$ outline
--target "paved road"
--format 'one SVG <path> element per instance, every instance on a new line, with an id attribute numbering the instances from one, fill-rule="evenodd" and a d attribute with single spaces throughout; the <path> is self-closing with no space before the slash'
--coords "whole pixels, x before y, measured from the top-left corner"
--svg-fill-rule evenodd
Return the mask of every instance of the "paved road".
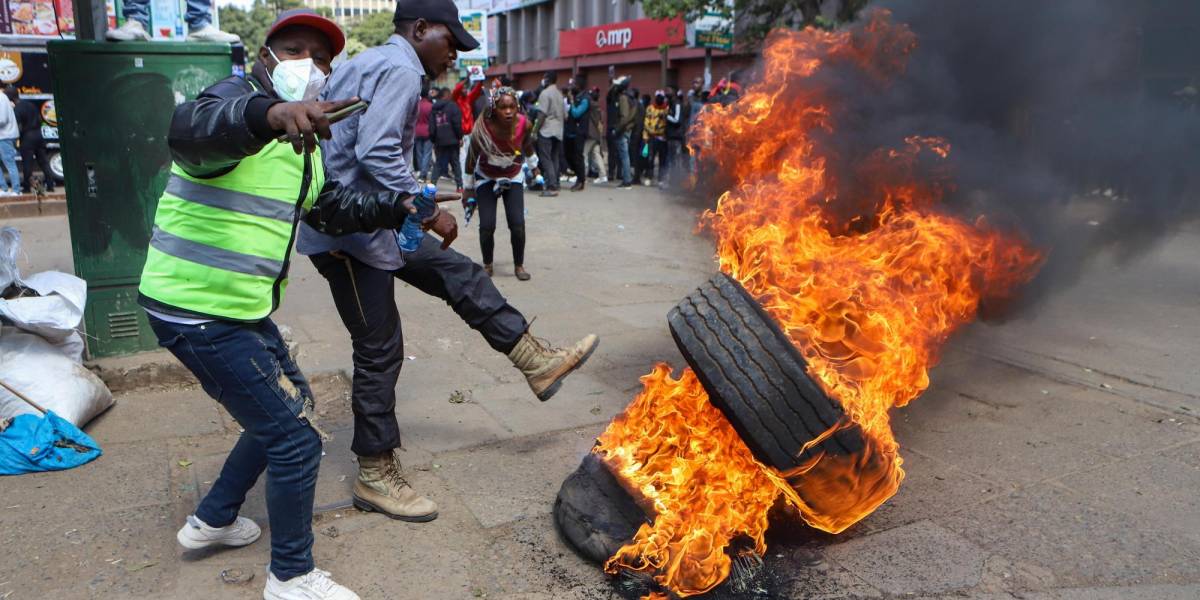
<path id="1" fill-rule="evenodd" d="M 746 598 L 1200 598 L 1200 391 L 1200 335 L 1200 232 L 1191 229 L 1137 261 L 1116 266 L 1102 256 L 1071 289 L 1064 289 L 1030 316 L 998 326 L 976 325 L 949 346 L 928 393 L 894 416 L 908 476 L 900 494 L 863 522 L 837 538 L 794 527 L 776 527 L 763 573 L 747 581 Z M 604 336 L 597 356 L 549 404 L 529 396 L 516 372 L 438 302 L 402 285 L 398 292 L 410 357 L 401 376 L 399 409 L 413 482 L 443 507 L 437 522 L 413 526 L 347 510 L 327 510 L 317 520 L 316 561 L 367 598 L 421 599 L 495 598 L 533 600 L 628 597 L 630 586 L 616 585 L 562 546 L 549 515 L 555 491 L 611 417 L 623 408 L 654 361 L 682 364 L 664 323 L 667 308 L 712 272 L 711 245 L 692 231 L 697 209 L 658 192 L 602 189 L 529 202 L 531 282 L 512 279 L 503 244 L 498 252 L 498 284 L 536 323 L 538 335 L 562 342 L 594 330 Z M 196 389 L 154 389 L 122 394 L 116 407 L 88 428 L 107 453 L 101 460 L 72 472 L 4 479 L 0 490 L 0 598 L 260 598 L 267 544 L 207 555 L 181 554 L 171 535 L 215 475 L 237 427 Z M 349 365 L 348 343 L 320 278 L 301 260 L 279 321 L 294 329 L 308 373 L 337 373 Z M 349 456 L 348 405 L 344 378 L 314 374 L 326 424 L 335 432 L 322 468 L 317 503 L 334 506 L 346 499 L 354 468 Z M 63 217 L 14 221 L 25 232 L 29 271 L 71 267 Z M 256 575 L 248 585 L 220 583 L 226 568 Z M 266 516 L 261 491 L 255 491 L 244 512 L 257 520 Z M 477 256 L 477 237 L 468 231 L 457 247 Z M 467 402 L 448 401 L 459 390 Z"/>

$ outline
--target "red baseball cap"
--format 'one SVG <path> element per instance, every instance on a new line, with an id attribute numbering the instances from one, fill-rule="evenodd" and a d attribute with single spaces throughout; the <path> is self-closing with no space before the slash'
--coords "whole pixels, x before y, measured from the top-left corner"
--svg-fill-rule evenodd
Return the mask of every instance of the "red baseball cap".
<path id="1" fill-rule="evenodd" d="M 334 57 L 338 55 L 343 51 L 346 42 L 345 35 L 336 23 L 312 10 L 305 8 L 298 8 L 281 12 L 267 33 L 264 43 L 268 42 L 277 33 L 285 28 L 293 26 L 304 26 L 314 28 L 326 35 L 331 45 Z"/>

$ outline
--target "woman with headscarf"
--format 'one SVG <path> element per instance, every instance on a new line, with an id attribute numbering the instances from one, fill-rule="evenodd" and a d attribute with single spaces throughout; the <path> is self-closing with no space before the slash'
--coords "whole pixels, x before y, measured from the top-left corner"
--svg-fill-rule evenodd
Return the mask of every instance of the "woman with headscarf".
<path id="1" fill-rule="evenodd" d="M 490 104 L 474 127 L 467 159 L 467 169 L 472 175 L 472 181 L 464 197 L 464 204 L 473 196 L 476 200 L 480 226 L 480 241 L 483 263 L 488 274 L 493 275 L 494 234 L 496 226 L 498 205 L 502 199 L 512 246 L 516 278 L 526 282 L 531 276 L 524 268 L 525 225 L 524 218 L 524 165 L 527 159 L 532 163 L 536 161 L 532 123 L 521 110 L 518 93 L 510 87 L 501 87 L 493 92 Z"/>

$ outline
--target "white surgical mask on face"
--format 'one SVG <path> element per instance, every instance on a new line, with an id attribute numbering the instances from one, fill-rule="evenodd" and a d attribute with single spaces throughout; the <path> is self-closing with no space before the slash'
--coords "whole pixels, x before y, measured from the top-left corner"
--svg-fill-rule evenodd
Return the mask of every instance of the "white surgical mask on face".
<path id="1" fill-rule="evenodd" d="M 318 96 L 326 81 L 326 75 L 316 66 L 311 58 L 297 59 L 282 61 L 276 56 L 272 49 L 268 47 L 268 51 L 277 63 L 271 75 L 271 79 L 277 95 L 285 101 L 305 101 L 314 99 Z"/>

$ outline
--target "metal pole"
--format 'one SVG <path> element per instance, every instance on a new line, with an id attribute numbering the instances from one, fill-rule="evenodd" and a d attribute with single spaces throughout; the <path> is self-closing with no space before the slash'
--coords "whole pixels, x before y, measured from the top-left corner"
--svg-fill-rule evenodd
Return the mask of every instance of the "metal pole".
<path id="1" fill-rule="evenodd" d="M 661 55 L 660 74 L 660 87 L 665 88 L 668 84 L 668 75 L 669 55 L 668 57 L 669 47 L 664 45 L 660 50 Z"/>
<path id="2" fill-rule="evenodd" d="M 704 89 L 711 89 L 712 83 L 712 48 L 705 48 L 704 69 Z"/>
<path id="3" fill-rule="evenodd" d="M 76 40 L 92 40 L 99 41 L 104 39 L 107 28 L 106 0 L 73 0 L 76 32 Z"/>

